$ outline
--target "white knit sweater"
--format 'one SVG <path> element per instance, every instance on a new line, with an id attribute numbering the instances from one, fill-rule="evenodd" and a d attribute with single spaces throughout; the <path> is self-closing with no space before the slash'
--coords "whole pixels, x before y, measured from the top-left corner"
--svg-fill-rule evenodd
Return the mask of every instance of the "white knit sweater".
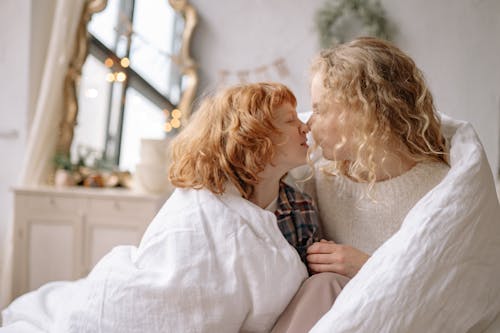
<path id="1" fill-rule="evenodd" d="M 305 186 L 305 190 L 316 199 L 322 225 L 324 237 L 337 243 L 351 245 L 367 253 L 371 254 L 400 228 L 402 222 L 409 211 L 421 198 L 441 181 L 450 168 L 445 163 L 431 163 L 427 162 L 418 164 L 402 175 L 385 181 L 376 182 L 369 197 L 367 191 L 368 184 L 355 182 L 348 178 L 341 176 L 331 176 L 320 170 L 318 165 L 315 171 L 315 177 Z"/>

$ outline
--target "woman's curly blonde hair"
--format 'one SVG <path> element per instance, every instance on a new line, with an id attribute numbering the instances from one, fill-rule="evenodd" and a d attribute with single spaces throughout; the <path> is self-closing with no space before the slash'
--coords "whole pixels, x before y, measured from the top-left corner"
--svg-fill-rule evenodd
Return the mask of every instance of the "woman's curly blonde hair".
<path id="1" fill-rule="evenodd" d="M 375 182 L 375 163 L 373 159 L 376 145 L 381 143 L 388 144 L 398 142 L 407 147 L 399 153 L 416 162 L 425 161 L 441 161 L 447 163 L 446 141 L 441 131 L 441 124 L 435 110 L 432 96 L 426 85 L 423 75 L 411 58 L 391 43 L 372 37 L 363 37 L 331 49 L 323 50 L 313 61 L 311 69 L 312 75 L 320 74 L 327 92 L 326 99 L 344 105 L 346 112 L 358 112 L 360 123 L 353 130 L 352 136 L 363 143 L 359 145 L 356 160 L 349 162 L 340 162 L 337 171 L 361 181 Z M 343 143 L 352 138 L 343 138 Z"/>
<path id="2" fill-rule="evenodd" d="M 222 194 L 228 181 L 234 184 L 245 198 L 250 198 L 259 179 L 258 175 L 273 159 L 275 155 L 275 146 L 271 138 L 281 134 L 273 123 L 276 116 L 275 109 L 286 103 L 296 106 L 296 99 L 293 93 L 284 85 L 277 83 L 264 83 L 259 83 L 240 85 L 228 88 L 204 100 L 188 124 L 172 142 L 170 147 L 172 162 L 169 171 L 169 179 L 175 187 L 200 189 L 205 188 L 216 194 Z"/>

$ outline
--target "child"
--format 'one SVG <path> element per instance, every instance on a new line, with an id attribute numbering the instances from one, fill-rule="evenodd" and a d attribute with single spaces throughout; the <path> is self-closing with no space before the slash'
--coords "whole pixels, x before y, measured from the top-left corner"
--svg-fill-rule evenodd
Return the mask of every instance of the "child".
<path id="1" fill-rule="evenodd" d="M 237 187 L 242 196 L 259 206 L 276 214 L 279 228 L 289 243 L 296 248 L 304 264 L 308 245 L 319 240 L 317 214 L 314 204 L 308 195 L 300 192 L 281 180 L 290 169 L 306 163 L 307 145 L 305 135 L 309 128 L 299 120 L 295 111 L 296 100 L 292 92 L 284 86 L 276 83 L 260 83 L 255 85 L 238 86 L 227 90 L 215 97 L 207 100 L 202 104 L 198 113 L 190 122 L 189 126 L 182 131 L 173 143 L 173 164 L 170 170 L 170 178 L 174 186 L 182 188 L 188 187 L 197 188 L 203 187 L 209 189 L 214 193 L 223 193 L 225 184 L 229 181 Z"/>
<path id="2" fill-rule="evenodd" d="M 138 247 L 124 246 L 115 248 L 102 259 L 85 279 L 68 283 L 52 283 L 19 298 L 4 311 L 4 324 L 15 325 L 17 321 L 27 322 L 45 331 L 78 332 L 268 332 L 308 274 L 300 259 L 305 257 L 307 246 L 317 239 L 317 220 L 311 200 L 280 181 L 289 170 L 305 162 L 308 147 L 305 135 L 309 128 L 297 118 L 295 97 L 287 87 L 274 83 L 258 83 L 232 87 L 206 99 L 185 128 L 172 143 L 172 161 L 169 178 L 177 188 L 148 227 Z M 274 211 L 278 217 L 279 229 Z"/>

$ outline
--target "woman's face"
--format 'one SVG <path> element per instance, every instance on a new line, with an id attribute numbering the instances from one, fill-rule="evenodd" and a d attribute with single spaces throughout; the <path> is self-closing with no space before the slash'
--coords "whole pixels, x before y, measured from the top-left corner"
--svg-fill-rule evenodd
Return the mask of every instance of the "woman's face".
<path id="1" fill-rule="evenodd" d="M 291 169 L 306 163 L 306 159 L 308 147 L 306 140 L 306 134 L 308 131 L 308 127 L 298 119 L 296 109 L 290 103 L 286 103 L 276 109 L 275 127 L 283 134 L 273 140 L 277 147 L 275 159 L 273 160 L 273 164 L 288 171 Z"/>
<path id="2" fill-rule="evenodd" d="M 314 75 L 311 84 L 311 96 L 313 113 L 308 121 L 308 125 L 315 141 L 322 149 L 323 155 L 326 159 L 333 160 L 352 160 L 353 154 L 352 130 L 354 125 L 353 118 L 354 116 L 348 112 L 343 106 L 335 102 L 327 95 L 327 91 L 322 82 L 322 75 L 318 73 Z"/>

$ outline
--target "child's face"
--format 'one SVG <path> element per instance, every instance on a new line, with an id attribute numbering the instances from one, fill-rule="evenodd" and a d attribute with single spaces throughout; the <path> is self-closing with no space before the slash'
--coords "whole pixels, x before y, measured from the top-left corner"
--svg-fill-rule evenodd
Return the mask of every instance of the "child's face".
<path id="1" fill-rule="evenodd" d="M 287 171 L 291 169 L 306 163 L 306 159 L 308 147 L 306 140 L 306 134 L 309 130 L 307 126 L 298 119 L 296 109 L 290 103 L 286 103 L 275 110 L 275 125 L 282 135 L 273 140 L 277 148 L 277 153 L 273 161 L 273 164 L 280 168 L 286 169 Z"/>
<path id="2" fill-rule="evenodd" d="M 355 115 L 347 110 L 340 104 L 328 99 L 327 92 L 322 83 L 322 78 L 321 74 L 316 74 L 313 78 L 311 85 L 311 96 L 313 113 L 308 121 L 308 125 L 315 141 L 322 149 L 323 155 L 326 159 L 335 160 L 351 160 L 353 157 L 351 152 L 356 150 L 354 148 L 355 144 L 352 135 L 356 126 Z"/>

